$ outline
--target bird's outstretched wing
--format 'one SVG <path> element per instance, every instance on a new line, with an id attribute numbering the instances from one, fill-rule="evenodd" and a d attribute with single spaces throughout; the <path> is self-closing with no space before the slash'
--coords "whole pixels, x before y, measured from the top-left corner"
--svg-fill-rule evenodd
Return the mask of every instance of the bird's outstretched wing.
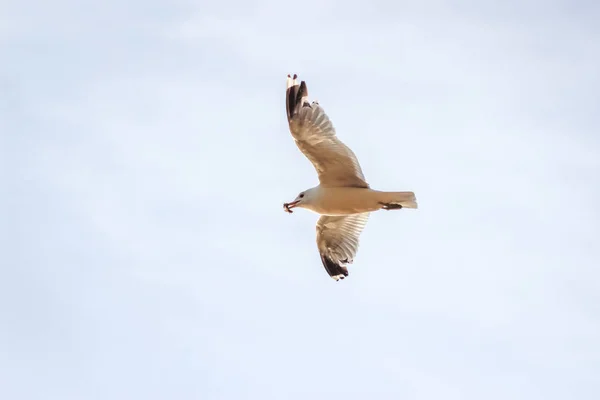
<path id="1" fill-rule="evenodd" d="M 316 226 L 317 236 L 316 241 L 323 265 L 330 276 L 335 280 L 343 279 L 349 274 L 346 265 L 352 263 L 359 246 L 359 237 L 367 222 L 370 213 L 362 213 L 345 216 L 321 216 L 318 221 Z"/>
<path id="2" fill-rule="evenodd" d="M 318 174 L 321 186 L 339 186 L 368 188 L 369 186 L 366 181 L 357 158 L 351 149 L 349 148 L 337 138 L 335 130 L 329 118 L 319 104 L 315 102 L 309 104 L 307 88 L 305 82 L 298 83 L 296 74 L 293 78 L 288 75 L 286 94 L 286 105 L 287 115 L 290 131 L 299 149 L 313 164 Z"/>

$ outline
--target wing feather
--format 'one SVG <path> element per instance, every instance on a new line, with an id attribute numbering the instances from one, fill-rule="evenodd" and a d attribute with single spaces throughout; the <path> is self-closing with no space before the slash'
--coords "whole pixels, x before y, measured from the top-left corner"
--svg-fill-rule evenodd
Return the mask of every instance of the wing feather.
<path id="1" fill-rule="evenodd" d="M 359 238 L 368 220 L 369 213 L 362 213 L 345 216 L 321 216 L 318 221 L 316 226 L 317 236 L 317 245 L 324 267 L 331 277 L 336 280 L 343 279 L 349 274 L 346 265 L 352 263 L 359 247 Z"/>
<path id="2" fill-rule="evenodd" d="M 369 188 L 357 158 L 353 151 L 338 139 L 332 123 L 322 107 L 317 102 L 309 103 L 306 85 L 304 81 L 298 84 L 294 75 L 294 79 L 288 77 L 288 87 L 286 91 L 286 109 L 290 131 L 298 148 L 312 163 L 318 174 L 320 184 L 324 186 L 340 186 Z"/>

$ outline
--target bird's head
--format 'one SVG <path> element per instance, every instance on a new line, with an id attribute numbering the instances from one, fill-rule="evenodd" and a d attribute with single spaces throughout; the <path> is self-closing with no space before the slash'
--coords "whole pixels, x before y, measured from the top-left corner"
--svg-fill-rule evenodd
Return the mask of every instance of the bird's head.
<path id="1" fill-rule="evenodd" d="M 299 193 L 295 199 L 295 200 L 289 203 L 284 203 L 283 207 L 286 212 L 290 213 L 294 212 L 290 209 L 297 207 L 303 208 L 305 206 L 310 203 L 314 196 L 313 189 L 310 189 Z"/>

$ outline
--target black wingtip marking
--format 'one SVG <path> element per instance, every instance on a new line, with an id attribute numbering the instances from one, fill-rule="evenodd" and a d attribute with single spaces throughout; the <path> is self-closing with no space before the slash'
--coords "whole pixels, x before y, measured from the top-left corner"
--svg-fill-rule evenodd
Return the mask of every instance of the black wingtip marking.
<path id="1" fill-rule="evenodd" d="M 345 266 L 339 264 L 334 262 L 334 261 L 323 255 L 321 255 L 321 259 L 324 266 L 328 274 L 337 281 L 339 279 L 343 279 L 349 275 L 348 270 Z"/>
<path id="2" fill-rule="evenodd" d="M 300 85 L 296 84 L 289 86 L 286 90 L 286 110 L 288 122 L 289 122 L 297 111 L 296 110 L 299 99 L 298 95 L 300 91 Z M 288 74 L 288 79 L 294 79 L 295 81 L 297 78 L 297 74 L 293 74 L 293 78 Z"/>
<path id="3" fill-rule="evenodd" d="M 305 82 L 306 81 L 301 81 L 300 86 L 300 88 L 297 95 L 297 102 L 300 102 L 302 98 L 308 95 L 307 86 Z"/>
<path id="4" fill-rule="evenodd" d="M 289 122 L 302 106 L 302 99 L 308 96 L 307 86 L 304 80 L 299 85 L 297 84 L 289 87 L 286 91 L 286 109 L 288 121 Z M 297 74 L 293 74 L 293 80 L 297 79 Z M 288 73 L 288 79 L 290 76 Z"/>
<path id="5" fill-rule="evenodd" d="M 299 87 L 296 85 L 287 89 L 286 94 L 286 109 L 288 121 L 290 121 L 292 118 L 296 108 L 296 97 Z"/>

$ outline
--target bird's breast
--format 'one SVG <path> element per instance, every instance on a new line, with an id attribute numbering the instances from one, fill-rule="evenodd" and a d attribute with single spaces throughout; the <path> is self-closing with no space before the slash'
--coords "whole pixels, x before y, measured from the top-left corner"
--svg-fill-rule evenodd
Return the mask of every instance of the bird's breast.
<path id="1" fill-rule="evenodd" d="M 380 208 L 374 191 L 367 188 L 348 188 L 344 187 L 340 188 L 321 187 L 318 196 L 309 208 L 313 211 L 322 215 L 346 215 L 374 211 Z"/>

